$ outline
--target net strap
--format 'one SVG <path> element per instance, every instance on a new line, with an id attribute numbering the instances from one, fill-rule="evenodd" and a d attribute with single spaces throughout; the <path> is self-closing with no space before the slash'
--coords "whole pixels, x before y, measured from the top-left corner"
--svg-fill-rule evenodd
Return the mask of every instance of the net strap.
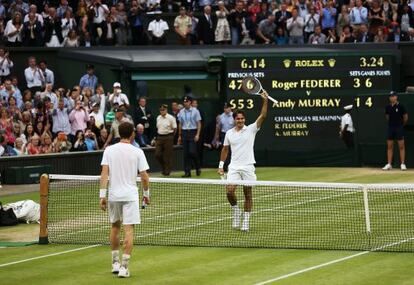
<path id="1" fill-rule="evenodd" d="M 150 182 L 165 183 L 195 184 L 229 185 L 250 186 L 271 186 L 308 187 L 323 189 L 340 188 L 347 188 L 346 191 L 353 190 L 357 190 L 362 191 L 364 184 L 348 183 L 331 183 L 309 182 L 276 181 L 255 181 L 241 180 L 233 181 L 229 180 L 213 179 L 194 179 L 172 178 L 158 178 L 150 177 Z M 91 181 L 99 181 L 100 176 L 88 176 L 70 175 L 50 174 L 48 179 L 55 180 L 68 180 Z M 137 177 L 137 182 L 140 182 L 140 177 Z M 414 184 L 410 186 L 414 189 Z"/>

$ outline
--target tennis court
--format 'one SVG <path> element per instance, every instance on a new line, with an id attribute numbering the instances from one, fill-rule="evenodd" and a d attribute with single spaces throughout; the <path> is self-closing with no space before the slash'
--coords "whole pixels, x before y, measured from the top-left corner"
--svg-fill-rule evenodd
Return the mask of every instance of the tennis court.
<path id="1" fill-rule="evenodd" d="M 60 227 L 56 237 L 49 233 L 50 240 L 65 242 L 79 238 L 79 245 L 54 244 L 0 249 L 0 274 L 3 284 L 13 284 L 24 281 L 30 284 L 111 284 L 118 281 L 128 284 L 241 284 L 300 284 L 414 284 L 414 278 L 411 273 L 414 265 L 413 253 L 394 253 L 366 251 L 291 249 L 241 248 L 246 246 L 259 247 L 285 247 L 292 244 L 296 247 L 327 248 L 345 248 L 351 245 L 366 246 L 366 236 L 362 192 L 348 190 L 306 192 L 297 188 L 284 188 L 276 191 L 269 188 L 257 188 L 254 193 L 255 203 L 253 217 L 256 221 L 248 234 L 231 230 L 224 189 L 210 185 L 200 188 L 190 184 L 193 195 L 186 197 L 188 189 L 183 187 L 176 189 L 171 185 L 162 192 L 153 191 L 153 204 L 143 211 L 143 224 L 137 234 L 142 243 L 168 244 L 170 246 L 136 246 L 130 266 L 132 275 L 131 280 L 120 280 L 109 273 L 110 253 L 108 246 L 101 246 L 93 242 L 93 236 L 105 235 L 107 231 L 97 222 L 100 212 L 95 209 L 85 210 L 83 205 L 74 215 L 73 210 L 56 217 L 56 221 L 48 221 Z M 384 245 L 390 250 L 409 250 L 413 248 L 413 192 L 398 192 L 401 194 L 389 196 L 372 196 L 371 230 L 381 227 L 385 232 L 369 247 L 372 251 Z M 257 172 L 260 180 L 276 180 L 363 183 L 414 183 L 414 178 L 411 171 L 405 172 L 394 171 L 385 173 L 377 169 L 325 168 L 259 168 Z M 18 227 L 0 229 L 0 240 L 4 241 L 4 231 L 33 231 L 33 225 L 19 225 Z M 28 198 L 38 200 L 36 193 L 4 197 L 3 202 Z M 202 179 L 217 178 L 213 170 L 205 170 Z M 392 223 L 391 213 L 401 215 L 400 223 Z M 95 195 L 85 198 L 93 208 Z M 335 235 L 330 240 L 323 234 L 330 231 Z M 76 195 L 63 195 L 63 199 L 76 199 Z M 49 200 L 49 208 L 53 205 L 53 200 Z M 345 247 L 338 240 L 346 241 Z M 234 244 L 238 248 L 228 248 Z M 192 247 L 177 246 L 186 244 Z"/>

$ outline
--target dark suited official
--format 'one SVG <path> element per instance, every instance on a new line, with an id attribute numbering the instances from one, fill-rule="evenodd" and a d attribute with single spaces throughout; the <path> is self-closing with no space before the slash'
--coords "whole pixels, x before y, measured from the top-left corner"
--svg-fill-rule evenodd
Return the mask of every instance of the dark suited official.
<path id="1" fill-rule="evenodd" d="M 144 97 L 140 97 L 138 101 L 138 107 L 133 109 L 131 112 L 131 115 L 133 119 L 135 125 L 142 124 L 144 127 L 144 133 L 148 138 L 151 141 L 153 137 L 153 134 L 151 134 L 152 116 L 152 112 L 147 108 L 146 103 L 147 105 L 146 98 Z"/>
<path id="2" fill-rule="evenodd" d="M 204 13 L 203 15 L 199 17 L 199 21 L 197 27 L 197 32 L 200 45 L 201 44 L 214 44 L 215 42 L 215 31 L 217 24 L 217 19 L 215 15 L 211 14 L 211 7 L 209 6 L 205 6 L 204 9 Z"/>

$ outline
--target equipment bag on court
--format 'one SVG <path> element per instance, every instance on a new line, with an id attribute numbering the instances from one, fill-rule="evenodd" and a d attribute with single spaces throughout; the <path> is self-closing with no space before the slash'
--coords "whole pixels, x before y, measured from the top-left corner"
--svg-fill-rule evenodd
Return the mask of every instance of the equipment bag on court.
<path id="1" fill-rule="evenodd" d="M 5 210 L 0 201 L 0 226 L 10 226 L 18 224 L 18 220 L 12 209 Z"/>
<path id="2" fill-rule="evenodd" d="M 37 203 L 31 200 L 24 200 L 13 203 L 10 203 L 4 206 L 4 209 L 7 210 L 12 209 L 15 215 L 19 221 L 29 223 L 39 223 L 40 217 L 40 205 Z"/>

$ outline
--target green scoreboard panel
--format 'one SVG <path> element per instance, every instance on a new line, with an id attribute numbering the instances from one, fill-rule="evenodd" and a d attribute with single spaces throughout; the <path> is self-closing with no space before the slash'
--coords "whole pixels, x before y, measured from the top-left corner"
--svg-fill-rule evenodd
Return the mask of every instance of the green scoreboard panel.
<path id="1" fill-rule="evenodd" d="M 358 119 L 370 120 L 370 111 L 385 104 L 383 95 L 376 98 L 375 94 L 387 94 L 390 90 L 394 90 L 399 79 L 397 64 L 397 54 L 389 51 L 363 52 L 335 51 L 319 52 L 248 54 L 225 54 L 225 84 L 227 99 L 233 108 L 246 110 L 248 123 L 253 122 L 257 117 L 260 111 L 261 97 L 244 94 L 241 88 L 241 80 L 247 76 L 253 76 L 259 79 L 269 95 L 279 101 L 276 105 L 270 102 L 268 117 L 255 146 L 256 151 L 265 151 L 269 153 L 282 154 L 289 154 L 293 161 L 301 161 L 300 157 L 311 152 L 313 157 L 319 153 L 327 155 L 331 152 L 341 153 L 346 147 L 339 137 L 339 126 L 344 106 L 353 104 L 359 115 Z M 274 163 L 284 164 L 282 160 Z M 353 122 L 357 126 L 359 122 Z"/>

